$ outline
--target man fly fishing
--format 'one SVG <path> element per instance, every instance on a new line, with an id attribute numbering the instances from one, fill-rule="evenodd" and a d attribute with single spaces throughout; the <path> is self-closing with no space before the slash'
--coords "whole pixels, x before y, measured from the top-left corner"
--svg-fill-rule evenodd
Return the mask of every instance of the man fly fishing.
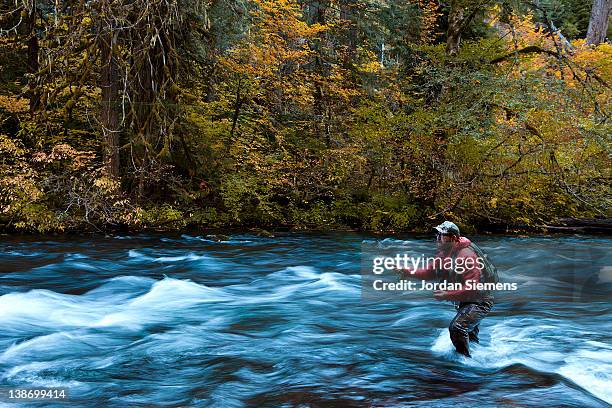
<path id="1" fill-rule="evenodd" d="M 446 221 L 435 227 L 438 253 L 434 259 L 439 260 L 420 269 L 413 270 L 407 269 L 403 270 L 403 276 L 414 279 L 444 281 L 451 283 L 461 283 L 461 289 L 454 290 L 434 291 L 434 299 L 453 301 L 457 312 L 449 326 L 450 338 L 457 351 L 470 358 L 469 341 L 479 342 L 478 334 L 480 321 L 489 313 L 493 305 L 493 297 L 490 291 L 476 289 L 476 283 L 498 282 L 498 276 L 495 266 L 488 260 L 486 255 L 480 248 L 465 237 L 461 236 L 458 226 L 450 221 Z M 449 269 L 446 265 L 453 265 Z"/>

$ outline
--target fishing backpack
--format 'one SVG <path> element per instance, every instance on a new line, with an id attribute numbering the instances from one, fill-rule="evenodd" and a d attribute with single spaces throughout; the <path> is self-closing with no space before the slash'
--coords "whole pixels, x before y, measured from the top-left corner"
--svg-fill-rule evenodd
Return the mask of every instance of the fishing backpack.
<path id="1" fill-rule="evenodd" d="M 499 277 L 497 269 L 493 263 L 488 259 L 488 255 L 477 245 L 475 243 L 471 243 L 469 246 L 476 254 L 477 257 L 481 259 L 484 266 L 481 277 L 481 282 L 486 283 L 499 283 Z"/>

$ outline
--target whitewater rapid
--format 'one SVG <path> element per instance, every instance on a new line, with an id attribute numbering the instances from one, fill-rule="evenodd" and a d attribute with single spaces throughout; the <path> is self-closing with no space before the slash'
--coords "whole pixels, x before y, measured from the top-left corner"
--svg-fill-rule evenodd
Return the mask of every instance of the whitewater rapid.
<path id="1" fill-rule="evenodd" d="M 224 241 L 186 235 L 180 236 L 115 237 L 74 240 L 15 240 L 2 242 L 0 289 L 0 386 L 67 387 L 77 406 L 322 406 L 468 406 L 476 401 L 482 406 L 606 406 L 612 402 L 611 298 L 586 295 L 606 279 L 608 239 L 577 238 L 487 239 L 483 245 L 498 263 L 505 279 L 515 279 L 522 291 L 518 298 L 504 298 L 482 323 L 482 344 L 473 346 L 473 359 L 458 356 L 453 350 L 446 327 L 455 313 L 451 305 L 428 298 L 367 301 L 362 298 L 358 253 L 365 236 L 293 235 L 277 238 L 235 236 Z M 431 248 L 432 242 L 414 237 L 404 241 L 423 252 Z"/>

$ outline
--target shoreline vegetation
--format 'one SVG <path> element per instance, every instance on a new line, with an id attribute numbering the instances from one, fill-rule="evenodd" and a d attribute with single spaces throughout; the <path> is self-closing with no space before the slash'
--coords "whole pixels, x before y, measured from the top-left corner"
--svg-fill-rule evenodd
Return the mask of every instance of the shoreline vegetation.
<path id="1" fill-rule="evenodd" d="M 0 226 L 0 235 L 25 234 L 30 236 L 103 234 L 108 235 L 160 233 L 171 234 L 185 233 L 203 235 L 212 240 L 221 242 L 230 238 L 234 234 L 249 234 L 266 238 L 274 238 L 277 234 L 296 233 L 363 233 L 375 235 L 421 234 L 426 235 L 431 234 L 431 229 L 426 227 L 407 230 L 367 230 L 340 225 L 312 226 L 304 226 L 298 227 L 286 225 L 268 226 L 242 226 L 214 227 L 192 224 L 185 222 L 182 227 L 144 226 L 136 229 L 126 225 L 103 229 L 94 225 L 87 228 L 77 228 L 59 231 L 26 231 Z M 573 235 L 577 234 L 590 235 L 601 235 L 608 236 L 612 235 L 612 219 L 565 219 L 554 225 L 544 225 L 538 226 L 493 224 L 467 227 L 465 235 L 503 235 L 526 236 L 555 235 Z"/>
<path id="2" fill-rule="evenodd" d="M 426 232 L 441 219 L 452 219 L 467 233 L 610 233 L 610 104 L 612 100 L 612 48 L 607 14 L 599 10 L 605 3 L 588 0 L 528 1 L 462 1 L 318 2 L 290 0 L 230 0 L 226 2 L 191 0 L 136 0 L 128 3 L 97 0 L 85 2 L 37 0 L 0 5 L 0 231 L 32 233 L 211 230 L 245 229 L 266 236 L 277 230 L 347 230 L 379 233 Z"/>

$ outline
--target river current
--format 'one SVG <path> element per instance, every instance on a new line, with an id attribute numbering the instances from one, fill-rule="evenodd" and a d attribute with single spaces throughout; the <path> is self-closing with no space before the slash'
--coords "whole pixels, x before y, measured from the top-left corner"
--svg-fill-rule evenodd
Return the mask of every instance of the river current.
<path id="1" fill-rule="evenodd" d="M 366 298 L 361 293 L 361 253 L 364 242 L 402 243 L 418 254 L 431 252 L 436 243 L 429 237 L 382 238 L 348 233 L 344 234 L 282 234 L 272 239 L 240 234 L 221 238 L 191 235 L 52 237 L 2 236 L 0 244 L 0 388 L 67 387 L 70 401 L 57 406 L 149 407 L 154 406 L 249 407 L 608 407 L 612 402 L 612 266 L 609 238 L 580 236 L 536 237 L 474 237 L 498 267 L 503 282 L 517 282 L 518 291 L 501 294 L 489 316 L 481 323 L 481 344 L 472 346 L 473 359 L 456 355 L 448 336 L 448 324 L 455 314 L 452 304 L 434 300 L 428 292 L 415 297 Z M 7 406 L 54 406 L 53 402 L 0 402 Z"/>

